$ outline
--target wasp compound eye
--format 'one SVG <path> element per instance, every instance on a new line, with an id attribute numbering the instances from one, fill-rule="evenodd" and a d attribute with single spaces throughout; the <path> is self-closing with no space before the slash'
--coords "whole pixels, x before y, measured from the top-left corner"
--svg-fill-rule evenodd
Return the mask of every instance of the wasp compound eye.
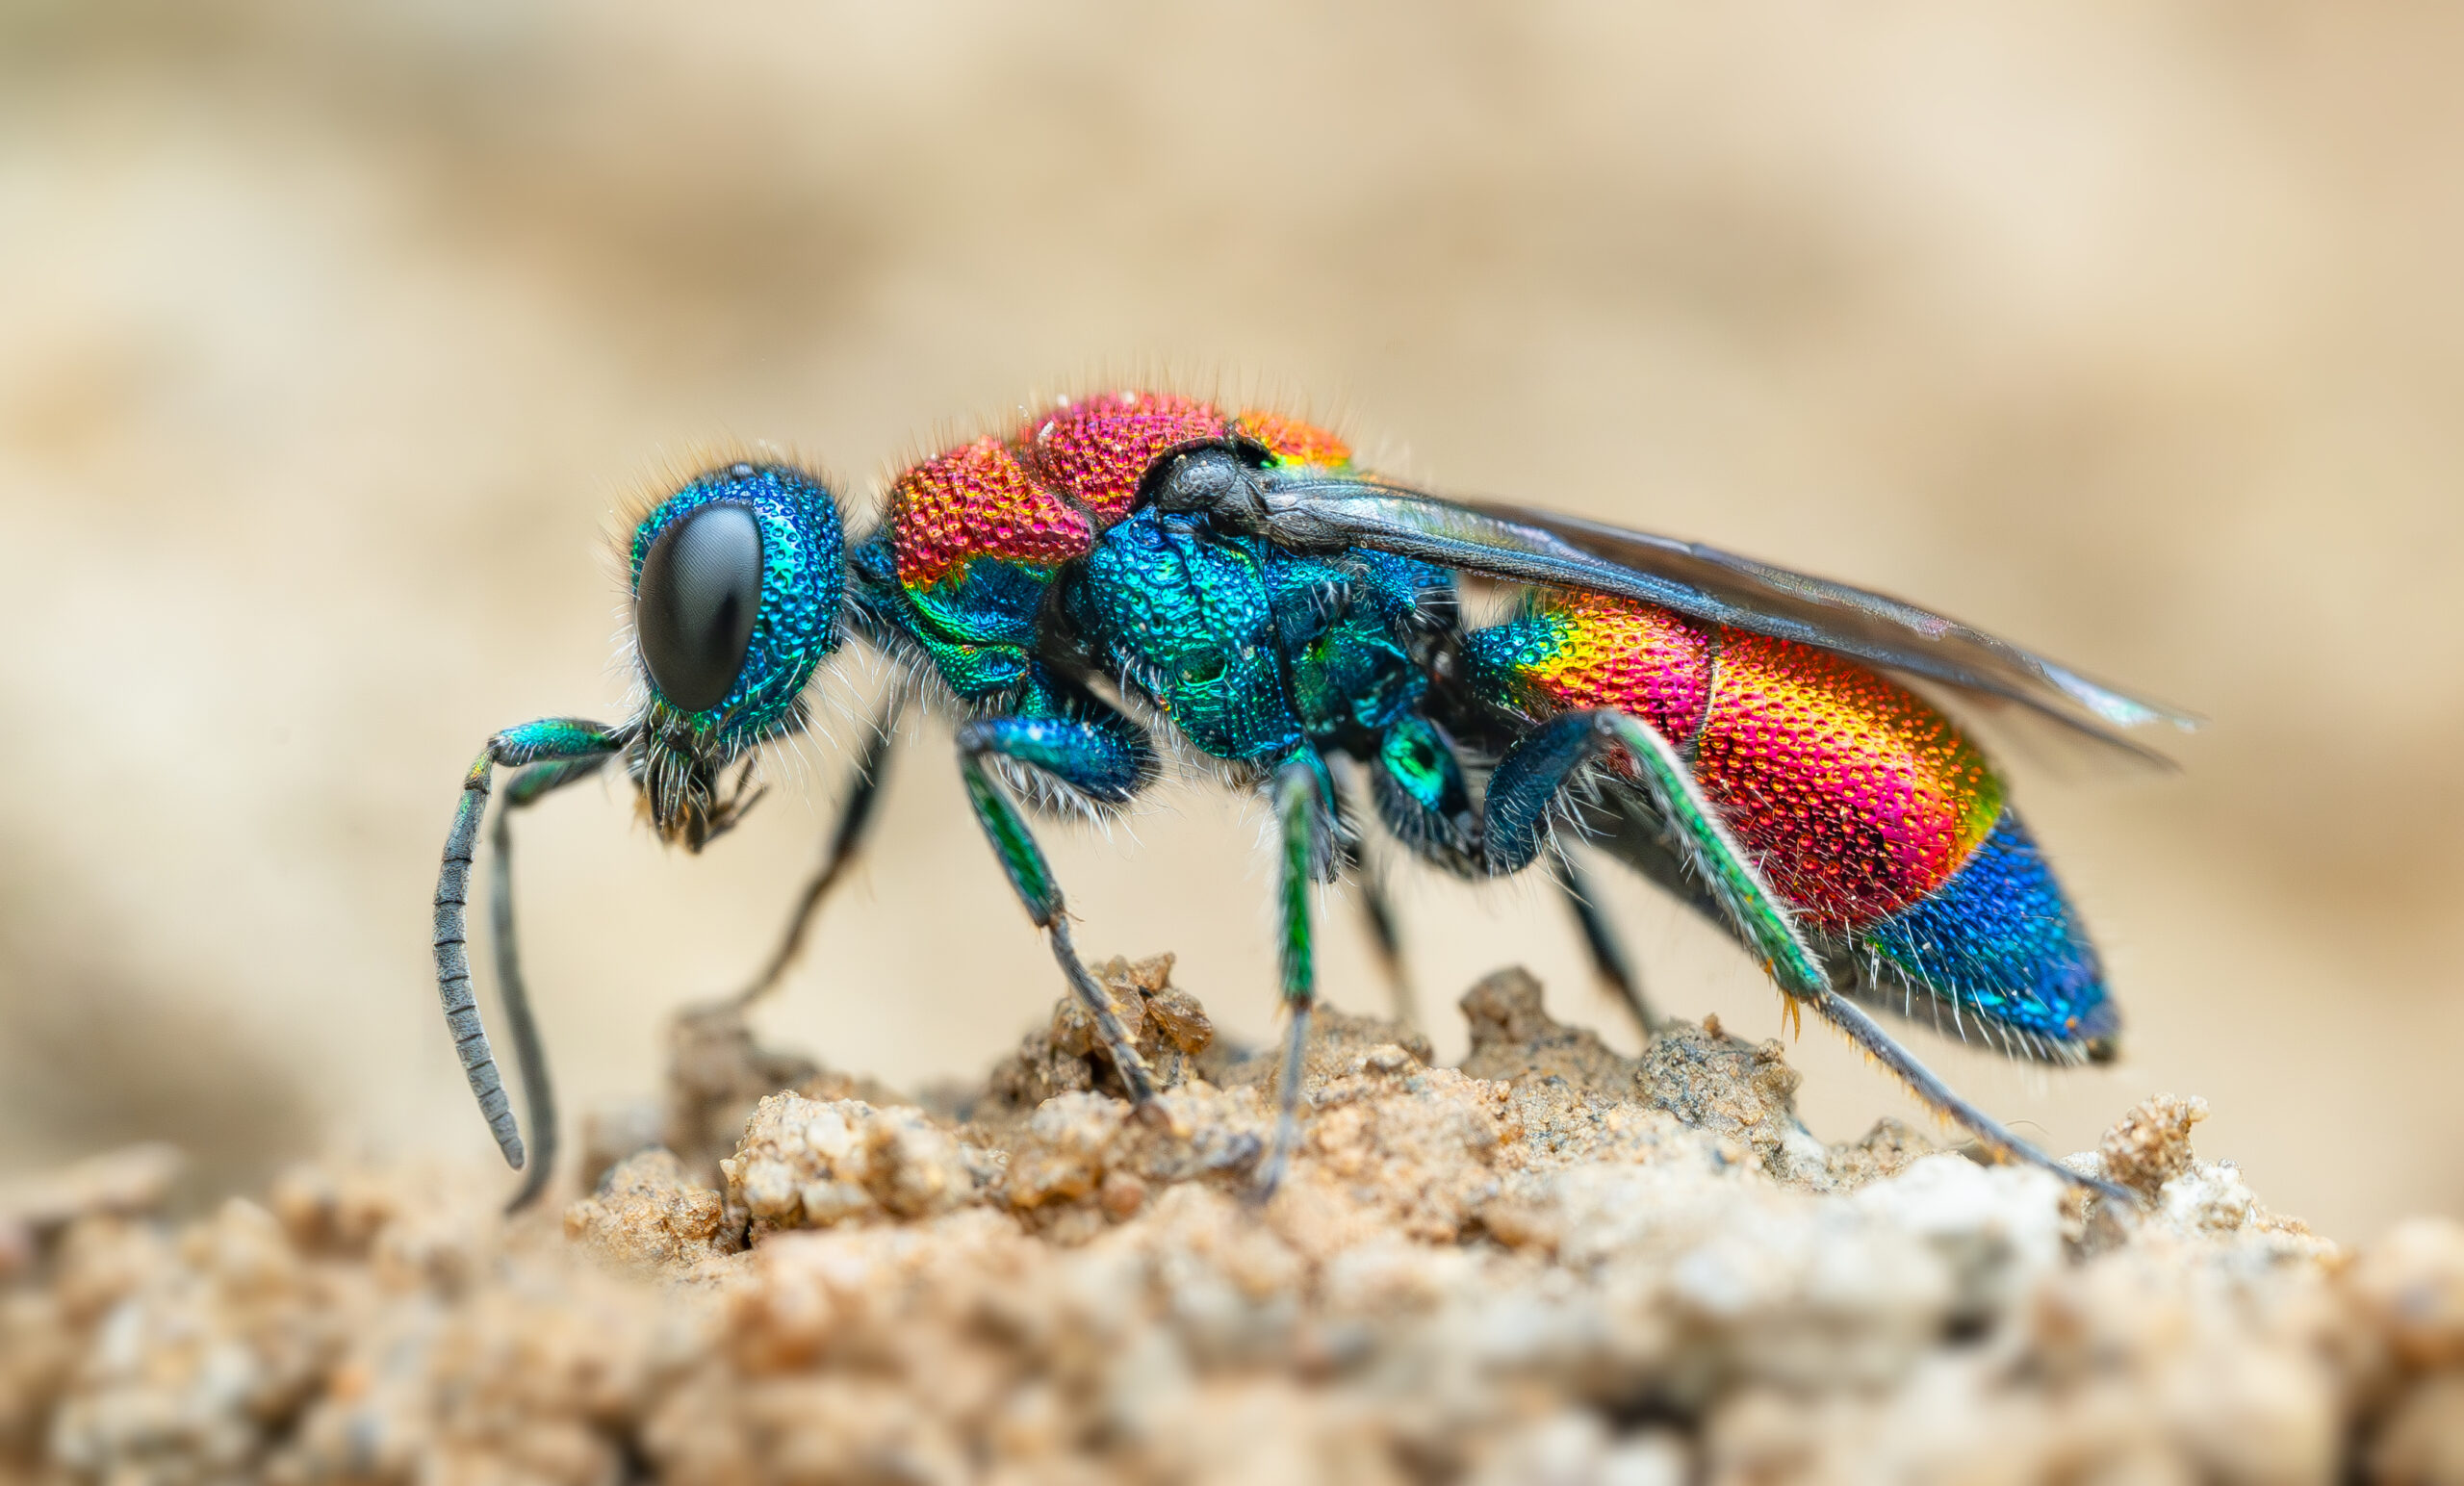
<path id="1" fill-rule="evenodd" d="M 760 605 L 763 554 L 759 525 L 750 506 L 721 500 L 701 506 L 661 531 L 643 559 L 636 596 L 635 618 L 641 653 L 656 689 L 673 707 L 685 712 L 706 711 L 728 696 L 742 666 Z"/>

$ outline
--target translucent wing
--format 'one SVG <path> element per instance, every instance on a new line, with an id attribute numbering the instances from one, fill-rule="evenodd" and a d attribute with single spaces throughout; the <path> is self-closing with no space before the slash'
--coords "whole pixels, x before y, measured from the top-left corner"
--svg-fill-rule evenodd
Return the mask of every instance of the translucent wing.
<path id="1" fill-rule="evenodd" d="M 1234 525 L 1300 549 L 1361 546 L 1508 581 L 1578 588 L 1665 606 L 1706 621 L 1823 648 L 1871 664 L 2023 705 L 2113 748 L 2143 758 L 2163 756 L 2114 730 L 2161 722 L 2188 730 L 2197 725 L 2193 715 L 2105 686 L 2043 656 L 1898 599 L 1744 558 L 1706 546 L 1515 506 L 1454 501 L 1372 479 L 1263 471 L 1237 481 L 1193 481 L 1197 501 Z"/>

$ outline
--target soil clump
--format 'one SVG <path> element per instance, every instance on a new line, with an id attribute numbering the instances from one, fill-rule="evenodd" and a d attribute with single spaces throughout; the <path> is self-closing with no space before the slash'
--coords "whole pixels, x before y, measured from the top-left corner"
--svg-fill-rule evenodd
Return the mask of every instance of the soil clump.
<path id="1" fill-rule="evenodd" d="M 1678 1022 L 1632 1059 L 1549 1016 L 1528 975 L 1502 970 L 1463 997 L 1473 1046 L 1461 1067 L 1436 1066 L 1426 1039 L 1381 1019 L 1322 1012 L 1308 1048 L 1301 1148 L 1270 1203 L 1252 1193 L 1271 1122 L 1271 1057 L 1224 1046 L 1165 956 L 1098 972 L 1163 1085 L 1161 1118 L 1134 1118 L 1081 1010 L 1067 1000 L 979 1086 L 917 1100 L 758 1046 L 739 1021 L 707 1010 L 680 1018 L 667 1098 L 596 1113 L 583 1131 L 589 1193 L 505 1221 L 500 1182 L 429 1166 L 315 1163 L 184 1224 L 154 1217 L 172 1159 L 154 1147 L 0 1191 L 0 1482 L 1256 1482 L 2441 1481 L 2464 1480 L 2464 1224 L 2421 1219 L 2355 1253 L 2260 1205 L 2234 1166 L 2193 1151 L 2198 1099 L 2151 1098 L 2071 1164 L 2142 1194 L 2122 1209 L 2032 1168 L 1985 1166 L 1895 1123 L 1829 1146 L 1799 1124 L 1782 1046 Z"/>

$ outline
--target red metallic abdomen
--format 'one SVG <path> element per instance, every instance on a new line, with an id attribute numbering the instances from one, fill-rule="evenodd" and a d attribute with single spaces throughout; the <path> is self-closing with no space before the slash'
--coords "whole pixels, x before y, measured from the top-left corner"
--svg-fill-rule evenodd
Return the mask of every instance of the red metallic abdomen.
<path id="1" fill-rule="evenodd" d="M 1476 684 L 1537 718 L 1571 709 L 1610 706 L 1635 714 L 1687 752 L 1706 792 L 1782 897 L 1824 925 L 1840 931 L 1864 927 L 1928 897 L 1950 879 L 1992 830 L 2002 806 L 2003 786 L 1989 763 L 1949 719 L 1906 688 L 1844 658 L 1808 646 L 1701 624 L 1666 609 L 1596 595 L 1548 592 L 1522 617 L 1467 637 L 1464 650 Z"/>

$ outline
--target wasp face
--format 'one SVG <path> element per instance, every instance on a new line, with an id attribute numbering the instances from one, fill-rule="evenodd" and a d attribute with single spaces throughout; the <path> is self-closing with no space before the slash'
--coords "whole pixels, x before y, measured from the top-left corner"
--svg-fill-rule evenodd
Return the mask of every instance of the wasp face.
<path id="1" fill-rule="evenodd" d="M 844 578 L 842 525 L 834 501 L 819 480 L 792 466 L 738 462 L 694 476 L 640 522 L 629 543 L 636 652 L 648 697 L 627 760 L 646 811 L 663 839 L 695 849 L 732 825 L 758 793 L 749 790 L 753 748 L 803 722 L 802 692 L 822 660 L 838 649 Z"/>

